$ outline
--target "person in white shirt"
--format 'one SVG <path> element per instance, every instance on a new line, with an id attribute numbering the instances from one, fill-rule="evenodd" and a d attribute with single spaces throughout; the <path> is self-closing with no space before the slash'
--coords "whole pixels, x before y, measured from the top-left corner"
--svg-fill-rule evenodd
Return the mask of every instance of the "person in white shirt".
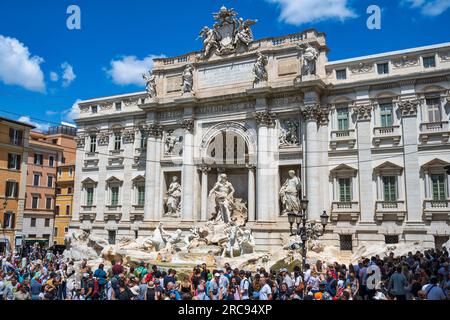
<path id="1" fill-rule="evenodd" d="M 249 287 L 250 283 L 246 276 L 246 274 L 244 270 L 241 270 L 239 274 L 241 279 L 239 287 L 240 287 L 241 299 L 242 300 L 249 300 Z"/>
<path id="2" fill-rule="evenodd" d="M 260 281 L 261 287 L 261 289 L 259 293 L 259 300 L 272 300 L 272 292 L 271 287 L 267 284 L 267 280 L 265 277 L 261 277 Z"/>
<path id="3" fill-rule="evenodd" d="M 285 283 L 289 289 L 292 289 L 294 285 L 294 282 L 290 276 L 287 269 L 285 268 L 284 268 L 280 270 L 280 271 L 282 278 L 282 283 Z"/>
<path id="4" fill-rule="evenodd" d="M 429 300 L 446 300 L 447 298 L 445 292 L 438 285 L 438 281 L 437 277 L 433 276 L 430 279 L 430 283 L 426 285 L 423 286 L 422 289 L 426 294 L 426 299 Z"/>
<path id="5" fill-rule="evenodd" d="M 306 271 L 304 273 L 304 282 L 307 283 L 308 283 L 311 273 L 311 269 L 309 264 L 305 264 L 305 267 Z"/>

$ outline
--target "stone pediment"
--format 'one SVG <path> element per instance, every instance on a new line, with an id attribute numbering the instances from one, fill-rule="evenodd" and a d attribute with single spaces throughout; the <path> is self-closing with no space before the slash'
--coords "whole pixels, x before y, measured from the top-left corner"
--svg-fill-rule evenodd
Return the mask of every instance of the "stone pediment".
<path id="1" fill-rule="evenodd" d="M 450 165 L 450 163 L 445 161 L 438 158 L 436 158 L 422 165 L 423 168 L 438 167 L 442 167 Z"/>
<path id="2" fill-rule="evenodd" d="M 358 170 L 346 164 L 341 164 L 329 171 L 333 174 L 336 173 L 348 172 L 349 173 L 356 174 Z"/>
<path id="3" fill-rule="evenodd" d="M 123 181 L 114 176 L 112 176 L 105 181 L 109 184 L 119 183 L 117 184 L 119 184 L 123 182 Z"/>
<path id="4" fill-rule="evenodd" d="M 131 180 L 136 183 L 137 182 L 145 182 L 145 176 L 141 175 L 139 175 L 135 177 Z"/>
<path id="5" fill-rule="evenodd" d="M 97 182 L 92 179 L 88 177 L 89 178 L 87 178 L 80 182 L 83 184 L 97 184 Z"/>
<path id="6" fill-rule="evenodd" d="M 374 168 L 374 171 L 390 170 L 399 171 L 403 170 L 403 167 L 400 166 L 388 161 L 385 162 Z"/>

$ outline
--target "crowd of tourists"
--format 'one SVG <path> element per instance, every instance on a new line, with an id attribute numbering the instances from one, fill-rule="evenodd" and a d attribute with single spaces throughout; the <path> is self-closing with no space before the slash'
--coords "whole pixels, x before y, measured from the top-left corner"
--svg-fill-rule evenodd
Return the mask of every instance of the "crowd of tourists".
<path id="1" fill-rule="evenodd" d="M 450 300 L 450 291 L 449 252 L 444 248 L 440 250 L 428 250 L 397 257 L 393 254 L 383 257 L 376 256 L 362 259 L 357 263 L 347 265 L 336 262 L 326 263 L 319 261 L 302 269 L 297 265 L 290 271 L 284 268 L 279 270 L 267 270 L 260 268 L 255 272 L 237 269 L 226 263 L 222 268 L 211 269 L 205 264 L 196 266 L 189 274 L 178 274 L 176 269 L 165 269 L 155 265 L 149 265 L 144 262 L 135 267 L 125 267 L 121 261 L 113 262 L 111 267 L 107 268 L 101 264 L 92 269 L 85 260 L 79 265 L 57 253 L 35 247 L 19 255 L 11 255 L 1 256 L 0 277 L 0 300 L 372 300 Z"/>

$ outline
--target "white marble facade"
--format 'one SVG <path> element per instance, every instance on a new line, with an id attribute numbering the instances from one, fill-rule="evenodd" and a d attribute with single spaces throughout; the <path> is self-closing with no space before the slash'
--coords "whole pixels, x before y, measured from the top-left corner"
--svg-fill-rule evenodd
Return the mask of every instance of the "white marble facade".
<path id="1" fill-rule="evenodd" d="M 339 247 L 341 239 L 350 239 L 355 248 L 360 241 L 422 242 L 430 248 L 450 235 L 450 180 L 445 171 L 450 162 L 449 125 L 450 103 L 450 43 L 331 62 L 327 60 L 327 48 L 324 34 L 308 30 L 298 34 L 255 41 L 243 50 L 207 56 L 190 53 L 179 57 L 155 59 L 153 73 L 157 93 L 142 92 L 81 101 L 80 106 L 74 210 L 71 228 L 80 228 L 112 240 L 127 236 L 148 235 L 161 220 L 167 229 L 187 229 L 194 224 L 212 218 L 207 195 L 221 172 L 225 172 L 236 189 L 235 197 L 240 198 L 248 205 L 248 225 L 252 228 L 259 251 L 280 246 L 282 236 L 290 231 L 287 219 L 282 213 L 278 191 L 292 169 L 302 179 L 302 194 L 309 199 L 309 217 L 316 220 L 325 209 L 332 220 L 322 241 Z M 182 186 L 178 215 L 167 215 L 167 191 L 174 175 Z M 192 88 L 185 90 L 184 73 L 188 65 L 193 68 Z M 255 81 L 254 66 L 259 56 L 262 62 L 262 81 Z M 309 64 L 308 51 L 316 66 Z"/>

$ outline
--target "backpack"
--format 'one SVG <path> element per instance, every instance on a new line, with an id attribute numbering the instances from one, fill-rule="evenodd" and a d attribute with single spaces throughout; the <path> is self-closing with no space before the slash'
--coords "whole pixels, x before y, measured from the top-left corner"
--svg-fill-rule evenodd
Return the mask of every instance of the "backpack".
<path id="1" fill-rule="evenodd" d="M 99 283 L 98 279 L 95 279 L 94 281 L 93 292 L 93 296 L 96 297 L 98 296 L 99 292 Z"/>
<path id="2" fill-rule="evenodd" d="M 146 300 L 155 300 L 155 295 L 156 291 L 155 288 L 150 289 L 149 287 L 147 290 L 147 295 Z"/>
<path id="3" fill-rule="evenodd" d="M 254 292 L 253 287 L 252 282 L 251 282 L 247 279 L 243 280 L 246 281 L 248 281 L 249 286 L 248 289 L 248 293 L 249 297 L 253 295 L 253 290 Z"/>

